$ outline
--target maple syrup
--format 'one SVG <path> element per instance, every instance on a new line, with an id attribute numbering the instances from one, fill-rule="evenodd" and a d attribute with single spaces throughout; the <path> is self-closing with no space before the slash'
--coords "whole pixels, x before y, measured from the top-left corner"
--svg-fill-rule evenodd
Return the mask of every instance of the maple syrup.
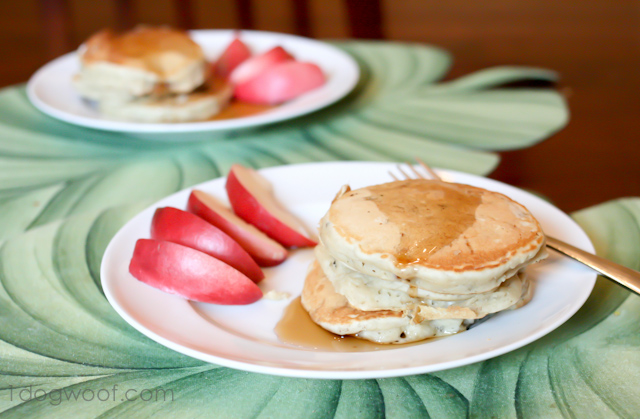
<path id="1" fill-rule="evenodd" d="M 309 350 L 337 352 L 364 352 L 395 349 L 402 347 L 410 346 L 427 342 L 432 339 L 416 342 L 401 344 L 380 344 L 350 336 L 342 336 L 334 334 L 322 328 L 312 321 L 308 313 L 302 306 L 300 296 L 292 301 L 286 309 L 282 318 L 276 326 L 275 333 L 282 342 L 302 349 Z"/>
<path id="2" fill-rule="evenodd" d="M 268 111 L 277 107 L 273 105 L 255 104 L 236 100 L 235 98 L 232 98 L 227 105 L 216 114 L 206 120 L 212 121 L 232 119 L 246 117 L 256 115 Z M 203 88 L 204 91 L 209 92 L 215 92 L 222 89 L 229 89 L 227 82 L 216 77 L 209 79 Z"/>
<path id="3" fill-rule="evenodd" d="M 253 104 L 236 100 L 232 100 L 229 104 L 217 114 L 210 118 L 211 121 L 220 120 L 232 119 L 251 116 L 259 114 L 274 108 L 276 106 Z"/>
<path id="4" fill-rule="evenodd" d="M 389 224 L 397 225 L 403 233 L 395 251 L 395 257 L 400 265 L 418 264 L 428 259 L 433 254 L 450 245 L 475 223 L 477 209 L 482 202 L 482 190 L 454 184 L 448 184 L 438 181 L 424 181 L 418 184 L 410 181 L 377 185 L 366 188 L 372 194 L 365 200 L 374 202 L 380 213 L 384 215 Z M 380 249 L 373 249 L 377 253 L 385 253 L 388 249 L 384 247 Z"/>

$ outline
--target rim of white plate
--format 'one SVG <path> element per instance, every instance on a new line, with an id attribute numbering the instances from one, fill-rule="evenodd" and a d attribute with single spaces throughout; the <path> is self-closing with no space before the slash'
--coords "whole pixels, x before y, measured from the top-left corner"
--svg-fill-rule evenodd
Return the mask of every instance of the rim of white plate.
<path id="1" fill-rule="evenodd" d="M 293 35 L 262 31 L 212 30 L 194 30 L 189 32 L 193 39 L 201 45 L 209 61 L 217 57 L 236 34 L 258 53 L 279 44 L 292 53 L 298 60 L 314 62 L 319 65 L 327 75 L 327 83 L 321 87 L 263 113 L 234 119 L 177 123 L 144 123 L 110 120 L 103 117 L 80 98 L 72 86 L 71 79 L 79 68 L 76 52 L 66 54 L 51 61 L 36 71 L 27 83 L 27 97 L 37 109 L 50 116 L 65 122 L 93 129 L 142 134 L 157 134 L 148 139 L 154 139 L 161 134 L 213 131 L 222 131 L 255 127 L 287 120 L 311 113 L 328 106 L 345 97 L 356 85 L 360 76 L 360 70 L 356 61 L 351 55 L 332 45 L 324 42 Z"/>
<path id="2" fill-rule="evenodd" d="M 224 199 L 224 179 L 218 178 L 176 193 L 155 203 L 130 220 L 114 237 L 105 251 L 101 271 L 104 292 L 114 309 L 132 326 L 160 344 L 194 358 L 237 369 L 281 376 L 332 379 L 356 379 L 389 377 L 418 374 L 457 367 L 488 359 L 515 350 L 551 332 L 569 319 L 586 301 L 595 283 L 596 274 L 569 259 L 555 256 L 535 266 L 530 273 L 538 286 L 530 303 L 516 310 L 501 313 L 477 328 L 443 339 L 428 341 L 423 344 L 376 352 L 338 353 L 311 351 L 288 347 L 273 341 L 271 335 L 250 328 L 253 323 L 269 317 L 278 318 L 286 304 L 261 300 L 253 305 L 240 307 L 227 307 L 191 303 L 178 297 L 161 292 L 137 281 L 126 271 L 136 237 L 144 236 L 155 208 L 169 205 L 181 207 L 192 188 L 202 189 Z M 330 162 L 283 166 L 261 170 L 262 174 L 273 184 L 278 198 L 308 224 L 325 210 L 339 184 L 349 183 L 356 187 L 389 181 L 387 171 L 395 168 L 395 163 L 353 162 Z M 544 228 L 559 238 L 585 250 L 593 252 L 593 247 L 586 234 L 569 216 L 547 202 L 527 192 L 493 180 L 449 170 L 439 170 L 445 180 L 471 184 L 504 193 L 529 207 Z M 291 277 L 294 270 L 303 280 L 304 270 L 311 259 L 305 251 L 289 268 L 282 266 L 281 277 Z M 277 287 L 286 287 L 276 269 L 268 272 L 264 291 L 269 290 L 269 280 Z M 321 179 L 325 187 L 294 189 L 295 184 L 302 185 L 304 179 Z M 324 204 L 303 205 L 318 193 Z M 227 319 L 241 318 L 235 325 Z M 308 211 L 315 213 L 305 218 Z"/>

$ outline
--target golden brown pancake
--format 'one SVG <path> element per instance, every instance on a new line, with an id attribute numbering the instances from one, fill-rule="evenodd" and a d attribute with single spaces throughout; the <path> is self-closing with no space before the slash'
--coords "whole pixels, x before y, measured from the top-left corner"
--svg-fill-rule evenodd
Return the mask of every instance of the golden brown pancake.
<path id="1" fill-rule="evenodd" d="M 107 102 L 111 105 L 127 102 L 144 97 L 148 99 L 163 95 L 189 93 L 203 84 L 207 76 L 207 64 L 201 47 L 192 40 L 186 32 L 164 27 L 151 27 L 141 26 L 122 34 L 116 34 L 109 30 L 102 31 L 89 38 L 78 50 L 81 67 L 80 71 L 73 79 L 74 86 L 83 97 L 94 101 Z"/>
<path id="2" fill-rule="evenodd" d="M 222 85 L 220 86 L 202 88 L 188 94 L 175 94 L 159 96 L 147 96 L 122 103 L 117 102 L 103 101 L 98 105 L 102 114 L 115 119 L 149 123 L 172 122 L 182 122 L 206 120 L 217 114 L 226 107 L 231 99 L 233 90 L 231 85 Z"/>
<path id="3" fill-rule="evenodd" d="M 344 186 L 320 222 L 320 243 L 315 250 L 316 259 L 308 272 L 302 295 L 302 303 L 314 322 L 333 333 L 356 336 L 382 343 L 401 343 L 460 332 L 475 320 L 490 314 L 523 306 L 531 297 L 533 288 L 526 279 L 523 270 L 528 264 L 546 257 L 544 235 L 538 222 L 526 208 L 502 194 L 463 184 L 447 183 L 437 180 L 414 179 L 371 186 L 352 191 Z"/>
<path id="4" fill-rule="evenodd" d="M 413 312 L 409 311 L 378 310 L 374 311 L 364 311 L 351 307 L 345 297 L 335 292 L 333 286 L 324 274 L 318 263 L 314 261 L 308 272 L 300 300 L 314 322 L 327 330 L 339 335 L 352 335 L 365 339 L 381 343 L 404 343 L 416 341 L 436 336 L 442 336 L 456 333 L 464 329 L 463 320 L 450 319 L 415 322 Z"/>
<path id="5" fill-rule="evenodd" d="M 202 48 L 189 37 L 186 32 L 165 27 L 154 27 L 140 26 L 131 31 L 121 34 L 116 34 L 110 30 L 102 30 L 87 40 L 80 58 L 84 66 L 104 62 L 155 73 L 162 80 L 166 80 L 183 70 L 187 66 L 193 63 L 203 63 L 205 59 Z"/>
<path id="6" fill-rule="evenodd" d="M 529 289 L 529 284 L 523 272 L 518 273 L 505 281 L 495 289 L 484 293 L 460 295 L 446 294 L 444 299 L 440 294 L 425 292 L 410 285 L 405 281 L 389 281 L 355 271 L 332 259 L 322 244 L 315 248 L 316 259 L 324 274 L 331 283 L 336 292 L 345 297 L 351 307 L 364 311 L 381 310 L 408 310 L 419 314 L 421 319 L 433 320 L 438 319 L 479 319 L 486 315 L 507 309 L 520 302 Z"/>
<path id="7" fill-rule="evenodd" d="M 505 280 L 536 258 L 544 257 L 544 235 L 539 224 L 526 208 L 502 194 L 467 185 L 419 179 L 377 185 L 346 192 L 335 199 L 320 225 L 320 239 L 332 256 L 352 269 L 362 273 L 393 281 L 401 278 L 418 288 L 444 294 L 470 294 L 486 292 L 496 288 Z"/>

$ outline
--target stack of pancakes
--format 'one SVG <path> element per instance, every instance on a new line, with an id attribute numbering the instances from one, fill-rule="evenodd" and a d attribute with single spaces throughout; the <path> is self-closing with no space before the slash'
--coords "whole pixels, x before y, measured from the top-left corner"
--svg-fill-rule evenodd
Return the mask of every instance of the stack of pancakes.
<path id="1" fill-rule="evenodd" d="M 347 186 L 342 189 L 320 222 L 320 242 L 315 251 L 316 258 L 309 270 L 302 294 L 302 304 L 316 324 L 338 335 L 351 335 L 381 343 L 406 343 L 431 337 L 453 334 L 464 330 L 475 321 L 489 314 L 522 306 L 531 298 L 532 287 L 524 275 L 525 266 L 546 256 L 544 235 L 539 224 L 526 208 L 501 194 L 472 186 L 425 179 L 415 179 L 382 184 L 351 191 Z"/>
<path id="2" fill-rule="evenodd" d="M 207 81 L 208 66 L 202 49 L 185 32 L 164 27 L 151 27 L 141 26 L 120 36 L 107 29 L 94 35 L 79 48 L 81 69 L 72 82 L 81 96 L 95 104 L 103 115 L 116 119 L 143 122 L 180 122 L 206 119 L 216 114 L 229 103 L 233 89 L 228 85 L 213 85 Z"/>

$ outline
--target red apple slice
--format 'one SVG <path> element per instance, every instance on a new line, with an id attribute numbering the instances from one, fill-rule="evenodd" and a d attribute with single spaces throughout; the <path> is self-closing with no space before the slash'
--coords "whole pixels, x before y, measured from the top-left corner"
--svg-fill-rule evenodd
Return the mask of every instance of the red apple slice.
<path id="1" fill-rule="evenodd" d="M 234 92 L 235 97 L 239 100 L 251 103 L 273 105 L 280 104 L 321 86 L 325 83 L 326 79 L 324 74 L 318 66 L 312 63 L 289 61 L 273 66 L 251 79 L 236 85 Z"/>
<path id="2" fill-rule="evenodd" d="M 148 239 L 138 239 L 128 271 L 138 280 L 168 293 L 179 295 L 190 300 L 216 304 L 233 305 L 250 304 L 262 298 L 262 292 L 254 282 L 236 269 L 215 258 L 197 250 L 171 242 Z"/>
<path id="3" fill-rule="evenodd" d="M 157 208 L 151 223 L 151 238 L 158 240 L 168 241 L 186 246 L 201 251 L 226 263 L 244 274 L 255 282 L 259 282 L 265 276 L 260 268 L 247 252 L 234 240 L 222 231 L 203 219 L 191 213 L 173 207 Z"/>
<path id="4" fill-rule="evenodd" d="M 209 222 L 227 234 L 242 246 L 260 266 L 274 266 L 283 262 L 288 255 L 288 251 L 277 242 L 273 240 L 253 226 L 247 223 L 212 196 L 202 191 L 197 190 L 193 190 L 189 198 L 187 206 L 187 210 Z"/>
<path id="5" fill-rule="evenodd" d="M 229 78 L 232 83 L 237 84 L 243 83 L 257 76 L 272 67 L 283 62 L 292 61 L 294 58 L 281 47 L 277 46 L 261 54 L 252 57 L 248 59 L 241 64 L 234 70 L 230 74 Z"/>
<path id="6" fill-rule="evenodd" d="M 250 58 L 252 54 L 248 46 L 237 37 L 236 36 L 214 64 L 214 74 L 219 77 L 227 79 L 236 67 L 237 67 L 243 62 Z"/>
<path id="7" fill-rule="evenodd" d="M 311 239 L 303 224 L 288 211 L 282 207 L 273 196 L 271 184 L 256 171 L 234 163 L 227 177 L 226 188 L 231 205 L 235 213 L 242 219 L 255 226 L 270 237 L 286 247 L 311 247 L 317 245 L 315 241 Z"/>

